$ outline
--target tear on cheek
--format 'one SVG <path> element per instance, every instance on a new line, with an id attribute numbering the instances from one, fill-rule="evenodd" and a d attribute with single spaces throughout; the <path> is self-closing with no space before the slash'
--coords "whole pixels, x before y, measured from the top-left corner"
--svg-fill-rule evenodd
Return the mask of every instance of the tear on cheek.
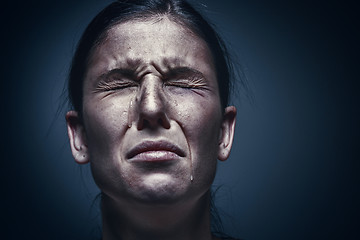
<path id="1" fill-rule="evenodd" d="M 133 99 L 131 99 L 129 103 L 128 112 L 128 119 L 127 124 L 129 129 L 130 128 L 132 127 L 133 115 L 134 115 L 133 110 Z"/>

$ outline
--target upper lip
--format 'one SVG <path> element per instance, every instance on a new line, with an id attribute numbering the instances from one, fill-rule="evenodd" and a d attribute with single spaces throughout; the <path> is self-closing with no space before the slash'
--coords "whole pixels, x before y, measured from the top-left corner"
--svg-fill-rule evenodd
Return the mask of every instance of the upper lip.
<path id="1" fill-rule="evenodd" d="M 141 153 L 149 151 L 167 151 L 172 152 L 180 156 L 180 157 L 184 157 L 185 156 L 185 152 L 175 144 L 172 143 L 167 141 L 161 140 L 159 141 L 145 141 L 137 145 L 130 150 L 127 154 L 127 159 L 130 159 Z"/>

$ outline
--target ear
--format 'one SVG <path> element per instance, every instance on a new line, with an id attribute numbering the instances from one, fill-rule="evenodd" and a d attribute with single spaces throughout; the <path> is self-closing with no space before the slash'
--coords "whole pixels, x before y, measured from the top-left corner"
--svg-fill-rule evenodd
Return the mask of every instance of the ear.
<path id="1" fill-rule="evenodd" d="M 233 141 L 235 129 L 236 119 L 236 111 L 237 113 L 235 106 L 227 106 L 225 110 L 222 123 L 220 137 L 219 141 L 218 158 L 219 160 L 224 161 L 229 157 Z"/>
<path id="2" fill-rule="evenodd" d="M 86 136 L 84 127 L 82 122 L 77 112 L 75 111 L 69 111 L 66 115 L 66 119 L 69 139 L 71 148 L 72 154 L 76 162 L 80 164 L 84 164 L 89 162 L 89 158 L 88 149 L 86 141 Z"/>

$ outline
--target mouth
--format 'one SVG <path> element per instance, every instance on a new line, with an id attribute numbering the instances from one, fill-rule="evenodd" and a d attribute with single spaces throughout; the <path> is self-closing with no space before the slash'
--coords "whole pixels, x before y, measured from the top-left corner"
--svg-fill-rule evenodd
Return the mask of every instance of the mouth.
<path id="1" fill-rule="evenodd" d="M 182 157 L 185 157 L 185 152 L 178 147 L 178 146 L 167 141 L 146 141 L 137 145 L 128 152 L 126 156 L 127 159 L 132 162 L 150 162 L 148 163 L 154 162 L 154 163 L 171 161 L 176 160 Z"/>

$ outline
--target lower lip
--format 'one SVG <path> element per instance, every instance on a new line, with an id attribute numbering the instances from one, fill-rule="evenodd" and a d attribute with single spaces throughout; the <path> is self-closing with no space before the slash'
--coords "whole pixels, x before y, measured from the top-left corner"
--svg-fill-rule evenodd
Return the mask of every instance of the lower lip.
<path id="1" fill-rule="evenodd" d="M 179 157 L 176 153 L 168 151 L 145 151 L 147 152 L 143 152 L 136 155 L 130 159 L 128 159 L 132 162 L 162 162 L 174 160 L 178 159 Z"/>

